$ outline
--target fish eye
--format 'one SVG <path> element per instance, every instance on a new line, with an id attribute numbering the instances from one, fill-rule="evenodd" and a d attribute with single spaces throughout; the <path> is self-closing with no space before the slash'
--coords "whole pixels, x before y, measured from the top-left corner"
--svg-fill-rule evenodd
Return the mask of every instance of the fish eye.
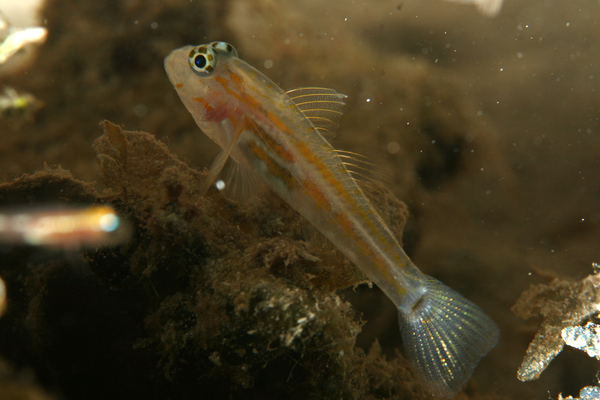
<path id="1" fill-rule="evenodd" d="M 238 55 L 237 51 L 231 44 L 221 41 L 214 41 L 209 44 L 209 46 L 216 50 L 219 50 L 224 52 L 231 56 L 238 57 Z"/>
<path id="2" fill-rule="evenodd" d="M 209 46 L 204 45 L 193 48 L 189 55 L 189 63 L 191 68 L 197 73 L 202 76 L 208 76 L 213 71 L 216 66 L 217 62 L 217 54 L 213 48 Z"/>

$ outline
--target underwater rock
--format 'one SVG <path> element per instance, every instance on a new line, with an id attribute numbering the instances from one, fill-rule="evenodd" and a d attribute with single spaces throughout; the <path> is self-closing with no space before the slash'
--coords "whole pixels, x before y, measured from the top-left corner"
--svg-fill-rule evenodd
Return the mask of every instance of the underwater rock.
<path id="1" fill-rule="evenodd" d="M 517 316 L 524 319 L 540 316 L 544 318 L 542 325 L 529 347 L 517 374 L 518 379 L 522 381 L 528 381 L 537 379 L 550 363 L 562 350 L 566 340 L 572 338 L 574 331 L 580 331 L 587 328 L 578 326 L 598 314 L 600 303 L 600 273 L 595 273 L 578 282 L 571 282 L 555 279 L 548 285 L 543 284 L 533 285 L 521 295 L 512 309 Z M 574 345 L 570 340 L 566 344 Z"/>
<path id="2" fill-rule="evenodd" d="M 427 398 L 402 357 L 387 362 L 377 344 L 366 354 L 354 346 L 361 324 L 359 317 L 335 291 L 364 282 L 365 277 L 330 245 L 316 235 L 305 241 L 302 218 L 275 195 L 260 196 L 244 204 L 227 200 L 214 188 L 202 199 L 194 193 L 206 174 L 189 168 L 149 133 L 127 131 L 109 122 L 103 122 L 104 134 L 94 143 L 105 187 L 101 193 L 61 168 L 49 168 L 0 186 L 0 204 L 62 200 L 71 203 L 109 203 L 133 224 L 135 232 L 130 242 L 117 247 L 63 252 L 45 252 L 21 246 L 3 248 L 0 271 L 8 287 L 9 310 L 0 321 L 0 353 L 19 365 L 33 367 L 41 382 L 59 390 L 66 398 L 155 397 L 197 398 L 198 392 L 209 398 L 259 398 L 322 399 Z M 364 188 L 398 235 L 407 217 L 405 206 L 379 184 L 373 183 Z"/>

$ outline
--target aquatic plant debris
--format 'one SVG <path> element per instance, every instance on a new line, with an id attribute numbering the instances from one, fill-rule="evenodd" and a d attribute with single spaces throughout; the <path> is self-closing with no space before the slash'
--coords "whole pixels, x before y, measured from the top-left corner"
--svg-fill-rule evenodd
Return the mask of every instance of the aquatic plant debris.
<path id="1" fill-rule="evenodd" d="M 566 344 L 570 346 L 586 352 L 590 357 L 594 357 L 600 360 L 600 325 L 590 322 L 589 322 L 584 326 L 571 326 L 562 329 L 561 335 Z"/>
<path id="2" fill-rule="evenodd" d="M 0 118 L 8 118 L 17 115 L 23 116 L 26 119 L 30 118 L 38 110 L 43 107 L 44 103 L 36 98 L 36 97 L 28 93 L 19 93 L 14 88 L 6 86 L 0 96 Z"/>
<path id="3" fill-rule="evenodd" d="M 565 336 L 572 343 L 587 348 L 588 340 L 597 343 L 598 337 L 591 337 L 596 330 L 590 326 L 586 328 L 581 326 L 587 320 L 597 315 L 600 311 L 600 273 L 595 273 L 576 283 L 556 279 L 548 285 L 543 284 L 533 285 L 523 293 L 511 310 L 519 317 L 525 319 L 541 316 L 544 320 L 541 327 L 526 351 L 526 355 L 517 373 L 518 380 L 528 381 L 537 379 L 550 363 L 562 350 L 565 344 Z M 582 332 L 585 338 L 581 344 Z"/>
<path id="4" fill-rule="evenodd" d="M 222 150 L 213 163 L 208 176 L 198 191 L 202 195 L 216 182 L 228 158 L 250 170 L 334 244 L 352 263 L 360 268 L 396 305 L 406 355 L 425 387 L 436 397 L 452 397 L 464 386 L 480 359 L 496 345 L 499 333 L 494 321 L 477 306 L 437 280 L 422 273 L 406 255 L 393 233 L 367 198 L 342 159 L 319 131 L 335 131 L 345 96 L 332 89 L 311 87 L 285 92 L 267 77 L 239 58 L 235 47 L 223 41 L 177 49 L 165 58 L 165 69 L 180 98 L 198 125 Z"/>
<path id="5" fill-rule="evenodd" d="M 559 393 L 558 400 L 596 400 L 600 399 L 600 387 L 594 386 L 589 386 L 581 389 L 579 394 L 579 398 L 574 398 L 571 396 L 563 397 Z"/>
<path id="6" fill-rule="evenodd" d="M 41 44 L 46 40 L 47 34 L 47 29 L 42 27 L 31 27 L 19 28 L 11 26 L 6 17 L 0 12 L 0 31 L 5 31 L 3 40 L 0 44 L 0 64 L 4 64 L 9 59 L 26 46 L 30 44 Z"/>

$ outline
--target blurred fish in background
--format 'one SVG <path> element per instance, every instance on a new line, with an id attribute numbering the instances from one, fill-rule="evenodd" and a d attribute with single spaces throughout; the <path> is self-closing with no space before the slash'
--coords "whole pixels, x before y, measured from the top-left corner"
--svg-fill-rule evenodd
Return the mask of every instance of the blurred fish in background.
<path id="1" fill-rule="evenodd" d="M 121 244 L 129 238 L 131 233 L 131 228 L 128 222 L 117 215 L 116 211 L 110 206 L 105 205 L 73 208 L 60 205 L 41 208 L 30 207 L 26 209 L 0 210 L 0 243 L 37 246 L 61 249 L 76 249 L 84 247 L 100 247 Z"/>
<path id="2" fill-rule="evenodd" d="M 19 28 L 12 26 L 7 17 L 0 10 L 0 37 L 2 41 L 0 44 L 0 64 L 3 64 L 13 56 L 30 44 L 42 44 L 45 40 L 47 36 L 47 32 L 46 28 L 40 27 L 29 27 Z"/>

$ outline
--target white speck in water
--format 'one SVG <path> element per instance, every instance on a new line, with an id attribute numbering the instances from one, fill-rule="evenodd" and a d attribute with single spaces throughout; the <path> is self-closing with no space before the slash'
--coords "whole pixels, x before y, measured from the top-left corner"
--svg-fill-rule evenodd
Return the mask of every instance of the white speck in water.
<path id="1" fill-rule="evenodd" d="M 215 184 L 216 188 L 221 191 L 222 190 L 226 187 L 225 182 L 222 180 L 217 180 Z"/>
<path id="2" fill-rule="evenodd" d="M 152 22 L 150 25 L 151 28 L 153 29 L 157 29 L 158 25 L 158 23 L 156 22 Z"/>
<path id="3" fill-rule="evenodd" d="M 141 103 L 136 105 L 135 105 L 133 110 L 135 115 L 138 117 L 144 117 L 147 113 L 148 110 L 146 105 L 145 105 Z"/>
<path id="4" fill-rule="evenodd" d="M 265 68 L 268 69 L 272 68 L 273 66 L 273 61 L 271 60 L 265 60 L 264 65 Z"/>
<path id="5" fill-rule="evenodd" d="M 389 142 L 387 146 L 387 150 L 390 154 L 394 154 L 398 153 L 400 149 L 400 145 L 396 142 Z"/>

